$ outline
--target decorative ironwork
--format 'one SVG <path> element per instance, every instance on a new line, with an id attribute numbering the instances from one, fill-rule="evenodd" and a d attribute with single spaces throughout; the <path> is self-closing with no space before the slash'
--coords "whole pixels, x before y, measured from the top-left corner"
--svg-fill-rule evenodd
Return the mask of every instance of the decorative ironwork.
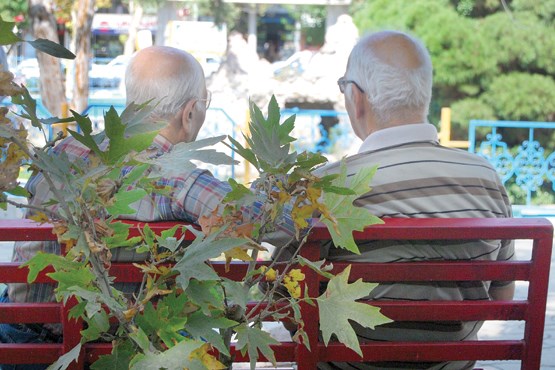
<path id="1" fill-rule="evenodd" d="M 544 128 L 551 129 L 555 128 L 555 122 L 537 122 L 491 121 L 471 120 L 469 127 L 469 151 L 474 152 L 488 160 L 494 167 L 500 176 L 501 180 L 505 183 L 514 177 L 514 182 L 526 192 L 526 205 L 531 205 L 533 193 L 537 192 L 546 180 L 552 184 L 552 190 L 555 190 L 555 153 L 552 148 L 548 148 L 549 152 L 534 138 L 534 129 Z M 528 129 L 528 140 L 524 140 L 521 145 L 516 148 L 516 152 L 509 149 L 507 143 L 503 141 L 502 135 L 497 132 L 497 127 L 512 128 L 523 128 Z M 491 131 L 476 149 L 476 127 L 491 127 Z"/>

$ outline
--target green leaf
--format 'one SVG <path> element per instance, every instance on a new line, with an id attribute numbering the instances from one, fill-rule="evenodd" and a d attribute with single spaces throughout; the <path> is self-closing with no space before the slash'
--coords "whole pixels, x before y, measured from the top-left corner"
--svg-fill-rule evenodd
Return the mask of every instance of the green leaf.
<path id="1" fill-rule="evenodd" d="M 246 202 L 252 202 L 256 200 L 256 197 L 251 190 L 242 184 L 238 183 L 233 178 L 229 178 L 228 181 L 232 189 L 230 192 L 228 192 L 222 201 L 222 203 L 227 203 L 239 200 L 243 200 Z"/>
<path id="2" fill-rule="evenodd" d="M 249 300 L 249 287 L 239 281 L 234 281 L 226 279 L 223 279 L 222 285 L 224 286 L 226 294 L 227 299 L 232 303 L 236 304 L 245 309 Z"/>
<path id="3" fill-rule="evenodd" d="M 121 215 L 126 215 L 133 214 L 137 211 L 129 206 L 139 200 L 147 196 L 147 192 L 142 189 L 137 189 L 129 190 L 121 188 L 114 196 L 115 200 L 113 205 L 106 207 L 107 211 L 112 217 L 116 218 Z"/>
<path id="4" fill-rule="evenodd" d="M 65 354 L 58 358 L 58 360 L 49 366 L 46 370 L 65 370 L 70 366 L 72 362 L 77 362 L 81 351 L 82 344 L 80 343 L 75 346 L 75 347 Z"/>
<path id="5" fill-rule="evenodd" d="M 25 41 L 30 44 L 36 49 L 50 55 L 58 58 L 71 59 L 75 59 L 76 56 L 70 51 L 58 43 L 54 42 L 50 40 L 40 38 L 33 41 Z"/>
<path id="6" fill-rule="evenodd" d="M 331 263 L 327 265 L 324 266 L 325 260 L 317 261 L 311 261 L 299 255 L 297 257 L 300 266 L 308 266 L 308 267 L 322 276 L 327 278 L 329 279 L 333 278 L 334 275 L 326 271 L 330 271 L 332 267 Z"/>
<path id="7" fill-rule="evenodd" d="M 69 294 L 70 293 L 78 297 L 87 302 L 85 309 L 87 314 L 87 317 L 91 317 L 98 312 L 104 311 L 100 309 L 102 304 L 104 304 L 113 311 L 118 310 L 123 310 L 124 306 L 117 301 L 116 299 L 109 296 L 103 294 L 98 291 L 90 289 L 85 289 L 81 287 L 77 286 L 72 286 L 67 289 Z"/>
<path id="8" fill-rule="evenodd" d="M 148 302 L 145 307 L 142 313 L 135 318 L 138 325 L 152 338 L 152 335 L 158 336 L 166 346 L 171 347 L 176 343 L 183 340 L 183 336 L 177 332 L 182 329 L 187 321 L 187 316 L 172 315 L 169 307 L 165 304 L 158 304 L 155 308 L 151 302 Z"/>
<path id="9" fill-rule="evenodd" d="M 151 370 L 155 369 L 176 370 L 182 370 L 186 368 L 192 369 L 192 366 L 196 365 L 195 369 L 198 368 L 198 360 L 196 361 L 190 359 L 192 352 L 198 349 L 204 344 L 202 341 L 187 340 L 179 343 L 165 351 L 160 353 L 147 352 L 139 361 L 134 362 L 133 367 L 134 370 Z"/>
<path id="10" fill-rule="evenodd" d="M 287 173 L 291 167 L 296 161 L 296 153 L 289 153 L 291 147 L 290 143 L 295 140 L 289 135 L 293 127 L 294 119 L 293 115 L 280 126 L 280 112 L 275 97 L 272 96 L 268 108 L 268 117 L 266 120 L 261 111 L 255 104 L 251 102 L 250 109 L 251 121 L 249 125 L 250 137 L 244 137 L 251 150 L 256 157 L 256 160 L 259 165 L 259 170 L 270 173 Z M 236 151 L 242 156 L 242 150 Z M 252 159 L 248 159 L 252 164 Z"/>
<path id="11" fill-rule="evenodd" d="M 197 237 L 190 246 L 187 247 L 183 256 L 176 264 L 173 269 L 180 272 L 176 279 L 177 283 L 181 285 L 182 289 L 187 289 L 190 279 L 194 278 L 198 280 L 219 280 L 219 277 L 213 269 L 204 262 L 219 256 L 224 252 L 231 249 L 245 244 L 249 240 L 241 238 L 225 238 L 216 240 L 220 233 L 213 233 L 205 238 Z"/>
<path id="12" fill-rule="evenodd" d="M 77 319 L 85 315 L 85 309 L 87 302 L 85 301 L 80 301 L 79 303 L 73 306 L 70 310 L 68 314 L 68 318 L 73 319 Z"/>
<path id="13" fill-rule="evenodd" d="M 104 115 L 105 123 L 105 133 L 110 142 L 106 158 L 106 162 L 109 164 L 114 164 L 127 154 L 133 151 L 140 152 L 149 147 L 152 143 L 153 138 L 157 135 L 157 131 L 143 133 L 128 137 L 125 136 L 125 131 L 126 127 L 123 123 L 117 112 L 113 106 Z"/>
<path id="14" fill-rule="evenodd" d="M 338 340 L 354 351 L 362 357 L 362 353 L 357 336 L 349 321 L 350 320 L 356 322 L 362 326 L 374 329 L 375 326 L 387 323 L 392 321 L 380 313 L 378 308 L 362 303 L 356 302 L 356 300 L 361 299 L 368 295 L 378 284 L 370 283 L 365 283 L 360 279 L 349 285 L 348 280 L 351 266 L 349 265 L 345 270 L 329 281 L 326 291 L 317 299 L 320 319 L 320 328 L 325 345 L 329 343 L 332 334 L 335 334 Z"/>
<path id="15" fill-rule="evenodd" d="M 215 281 L 205 281 L 191 280 L 185 292 L 189 299 L 199 307 L 205 315 L 209 315 L 211 311 L 216 310 L 224 311 L 224 300 L 223 293 L 220 286 Z"/>
<path id="16" fill-rule="evenodd" d="M 247 148 L 243 147 L 241 143 L 240 143 L 232 137 L 228 135 L 228 139 L 232 142 L 233 147 L 228 145 L 233 150 L 250 163 L 251 163 L 258 171 L 260 167 L 259 165 L 258 160 L 252 150 Z M 244 135 L 242 136 L 246 138 Z"/>
<path id="17" fill-rule="evenodd" d="M 237 341 L 236 348 L 240 350 L 243 355 L 248 351 L 251 369 L 255 369 L 256 363 L 259 357 L 258 353 L 259 351 L 275 366 L 277 365 L 273 351 L 269 346 L 279 344 L 277 340 L 271 337 L 270 334 L 257 327 L 253 327 L 245 325 L 242 325 L 235 328 L 237 335 Z"/>
<path id="18" fill-rule="evenodd" d="M 150 114 L 156 106 L 156 104 L 150 104 L 150 101 L 143 104 L 138 105 L 134 103 L 129 104 L 124 110 L 120 116 L 121 120 L 125 125 L 125 136 L 131 136 L 149 132 L 158 131 L 166 126 L 168 122 L 151 122 L 148 118 Z"/>
<path id="19" fill-rule="evenodd" d="M 126 187 L 133 184 L 140 179 L 145 176 L 145 171 L 149 168 L 150 164 L 141 164 L 134 166 L 132 170 L 122 179 L 122 187 Z M 118 170 L 120 170 L 119 167 Z"/>
<path id="20" fill-rule="evenodd" d="M 58 282 L 57 292 L 61 292 L 66 291 L 69 287 L 76 286 L 80 286 L 85 288 L 91 285 L 92 282 L 96 280 L 96 277 L 85 265 L 80 266 L 80 267 L 65 271 L 56 271 L 47 275 Z"/>
<path id="21" fill-rule="evenodd" d="M 80 263 L 67 260 L 63 257 L 58 255 L 43 253 L 44 252 L 39 252 L 28 261 L 21 265 L 20 268 L 27 267 L 29 268 L 29 271 L 27 279 L 27 283 L 33 283 L 36 279 L 39 273 L 44 269 L 49 266 L 53 266 L 55 270 L 62 268 L 69 270 L 77 268 L 81 265 Z"/>
<path id="22" fill-rule="evenodd" d="M 18 114 L 22 117 L 30 120 L 33 127 L 37 128 L 41 131 L 44 130 L 40 121 L 36 113 L 37 105 L 35 100 L 31 96 L 28 90 L 25 87 L 23 93 L 12 97 L 12 104 L 20 105 L 27 114 Z"/>
<path id="23" fill-rule="evenodd" d="M 101 310 L 90 318 L 85 317 L 84 319 L 87 324 L 87 328 L 81 331 L 82 340 L 86 342 L 98 339 L 102 333 L 104 333 L 108 331 L 110 327 L 108 315 L 104 310 Z"/>
<path id="24" fill-rule="evenodd" d="M 319 165 L 326 163 L 328 161 L 326 157 L 318 153 L 306 152 L 307 151 L 300 153 L 297 157 L 297 165 L 302 168 L 310 170 Z"/>
<path id="25" fill-rule="evenodd" d="M 81 115 L 74 111 L 70 111 L 74 117 L 77 124 L 82 132 L 82 134 L 70 129 L 67 130 L 74 138 L 91 150 L 96 154 L 105 162 L 105 156 L 101 149 L 99 148 L 98 143 L 92 135 L 92 124 L 91 120 L 87 117 Z"/>
<path id="26" fill-rule="evenodd" d="M 207 341 L 222 353 L 229 356 L 229 351 L 223 340 L 222 336 L 216 331 L 213 329 L 228 329 L 238 324 L 236 322 L 225 317 L 219 317 L 207 316 L 200 312 L 196 312 L 189 316 L 187 323 L 185 325 L 185 329 L 194 339 Z"/>
<path id="27" fill-rule="evenodd" d="M 137 331 L 134 333 L 129 334 L 129 337 L 140 347 L 143 352 L 149 352 L 151 343 L 148 337 L 142 328 L 139 327 Z"/>
<path id="28" fill-rule="evenodd" d="M 151 245 L 153 245 L 156 238 L 156 234 L 152 230 L 148 224 L 146 224 L 142 230 L 142 235 L 146 244 Z"/>
<path id="29" fill-rule="evenodd" d="M 23 187 L 18 185 L 18 186 L 15 187 L 5 191 L 8 193 L 15 196 L 26 197 L 30 196 L 29 195 L 28 191 Z"/>
<path id="30" fill-rule="evenodd" d="M 7 22 L 3 20 L 1 16 L 0 17 L 0 45 L 7 45 L 16 43 L 22 41 L 19 37 L 15 35 L 12 31 L 14 29 L 15 23 L 16 22 Z"/>
<path id="31" fill-rule="evenodd" d="M 333 221 L 323 217 L 319 218 L 328 228 L 335 246 L 346 249 L 354 253 L 359 254 L 360 252 L 356 243 L 353 238 L 353 231 L 361 231 L 366 227 L 373 224 L 380 224 L 384 222 L 377 217 L 369 213 L 367 209 L 360 207 L 356 207 L 353 203 L 358 197 L 370 191 L 370 182 L 377 168 L 376 166 L 369 168 L 363 168 L 356 173 L 349 185 L 345 185 L 347 180 L 345 163 L 341 162 L 341 174 L 334 182 L 335 185 L 342 187 L 347 187 L 353 190 L 355 194 L 351 195 L 345 195 L 334 193 L 324 192 L 324 203 L 328 208 L 336 220 L 336 225 Z"/>
<path id="32" fill-rule="evenodd" d="M 183 226 L 176 225 L 170 229 L 162 232 L 161 235 L 156 237 L 158 244 L 160 248 L 165 248 L 171 252 L 175 252 L 178 248 L 182 246 L 183 241 L 185 238 L 185 233 L 178 239 L 174 237 L 176 230 Z"/>
<path id="33" fill-rule="evenodd" d="M 111 354 L 107 355 L 102 355 L 90 366 L 91 370 L 129 370 L 130 361 L 136 353 L 136 351 L 133 345 L 128 339 L 124 341 L 117 341 L 113 347 Z"/>
<path id="34" fill-rule="evenodd" d="M 109 225 L 112 230 L 113 230 L 114 234 L 113 236 L 103 238 L 103 241 L 107 244 L 108 248 L 126 247 L 130 246 L 134 246 L 141 242 L 142 238 L 139 236 L 128 239 L 130 226 L 132 225 L 118 221 L 116 222 L 111 222 Z"/>
<path id="35" fill-rule="evenodd" d="M 215 145 L 223 140 L 226 136 L 218 136 L 220 137 L 208 138 L 186 143 L 184 142 L 174 145 L 171 151 L 151 161 L 156 167 L 152 172 L 151 177 L 170 177 L 181 174 L 185 171 L 197 169 L 197 166 L 191 161 L 199 161 L 210 164 L 217 165 L 230 165 L 240 163 L 226 154 L 218 152 L 214 149 L 200 149 L 205 147 Z M 179 166 L 174 165 L 179 162 Z"/>

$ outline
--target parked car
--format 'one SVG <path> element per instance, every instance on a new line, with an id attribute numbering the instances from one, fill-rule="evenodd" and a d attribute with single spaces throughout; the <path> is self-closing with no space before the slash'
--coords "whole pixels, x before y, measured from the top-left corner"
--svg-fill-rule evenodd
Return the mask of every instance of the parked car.
<path id="1" fill-rule="evenodd" d="M 89 84 L 90 88 L 119 88 L 124 78 L 126 68 L 131 56 L 119 55 L 106 64 L 98 64 L 92 63 L 89 73 Z"/>

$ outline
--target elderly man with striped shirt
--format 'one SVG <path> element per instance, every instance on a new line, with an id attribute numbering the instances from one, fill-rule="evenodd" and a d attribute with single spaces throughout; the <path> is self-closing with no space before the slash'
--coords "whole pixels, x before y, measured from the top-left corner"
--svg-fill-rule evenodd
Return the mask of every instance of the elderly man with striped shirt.
<path id="1" fill-rule="evenodd" d="M 458 218 L 471 217 L 512 217 L 511 207 L 505 190 L 494 168 L 484 159 L 466 151 L 444 147 L 439 144 L 436 128 L 426 120 L 432 93 L 432 65 L 429 53 L 420 41 L 404 33 L 393 31 L 382 31 L 363 37 L 351 51 L 345 74 L 337 81 L 354 131 L 363 141 L 357 154 L 346 158 L 348 175 L 353 175 L 362 167 L 377 165 L 378 169 L 372 181 L 372 190 L 355 201 L 358 206 L 365 207 L 379 217 L 425 218 L 430 217 Z M 507 260 L 513 258 L 514 248 L 512 242 L 480 240 L 472 243 L 435 244 L 412 242 L 374 242 L 359 246 L 361 255 L 353 255 L 346 251 L 326 246 L 323 253 L 328 260 L 391 262 L 395 261 L 442 260 Z M 371 298 L 385 300 L 470 300 L 513 299 L 514 282 L 436 282 L 428 284 L 408 284 L 400 282 L 381 285 L 372 292 Z M 412 340 L 423 341 L 446 340 L 467 340 L 475 338 L 482 322 L 398 323 L 394 322 L 371 330 L 355 328 L 361 340 Z M 474 365 L 469 362 L 445 363 L 383 363 L 379 364 L 343 363 L 322 363 L 320 369 L 468 369 Z M 331 173 L 339 171 L 339 164 L 335 163 L 321 168 L 319 173 Z"/>

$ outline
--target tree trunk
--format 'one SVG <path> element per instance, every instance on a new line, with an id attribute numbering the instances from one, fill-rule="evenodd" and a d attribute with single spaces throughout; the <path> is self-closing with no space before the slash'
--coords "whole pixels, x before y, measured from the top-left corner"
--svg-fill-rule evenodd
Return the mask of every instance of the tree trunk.
<path id="1" fill-rule="evenodd" d="M 76 56 L 74 66 L 74 81 L 72 101 L 71 105 L 74 110 L 80 113 L 84 111 L 88 105 L 89 87 L 89 74 L 90 60 L 92 55 L 91 50 L 91 36 L 92 24 L 94 13 L 94 0 L 78 0 L 76 7 L 76 11 L 72 12 L 73 23 L 74 25 L 73 36 L 75 39 L 75 51 Z"/>
<path id="2" fill-rule="evenodd" d="M 43 105 L 54 116 L 60 116 L 62 104 L 66 102 L 65 89 L 60 59 L 51 56 L 42 52 L 36 51 L 39 66 L 40 78 L 40 93 Z M 51 7 L 52 2 L 43 0 L 29 0 L 29 8 L 28 12 L 30 20 L 32 34 L 34 38 L 38 38 L 47 39 L 58 43 L 59 39 L 57 34 L 56 23 Z"/>
<path id="3" fill-rule="evenodd" d="M 174 2 L 166 1 L 159 5 L 157 12 L 157 28 L 155 38 L 155 45 L 166 45 L 166 36 L 167 32 L 166 29 L 168 25 L 169 21 L 176 19 L 177 10 Z"/>
<path id="4" fill-rule="evenodd" d="M 137 31 L 140 25 L 141 20 L 144 12 L 143 8 L 139 2 L 130 1 L 130 6 L 132 10 L 132 20 L 130 26 L 128 30 L 128 38 L 125 43 L 124 48 L 124 55 L 132 55 L 135 50 L 135 47 L 137 39 Z"/>

